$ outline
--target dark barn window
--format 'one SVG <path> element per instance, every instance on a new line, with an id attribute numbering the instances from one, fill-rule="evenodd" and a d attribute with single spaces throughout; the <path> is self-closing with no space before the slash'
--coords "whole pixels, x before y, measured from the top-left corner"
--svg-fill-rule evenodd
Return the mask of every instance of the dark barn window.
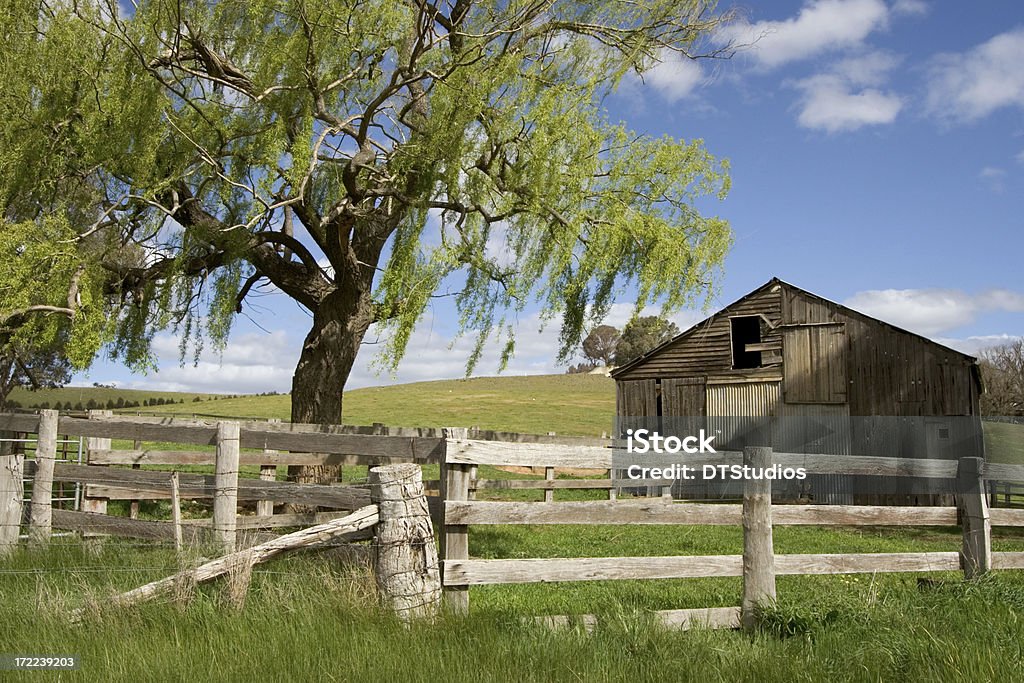
<path id="1" fill-rule="evenodd" d="M 731 318 L 732 359 L 734 369 L 748 369 L 761 367 L 761 351 L 746 351 L 747 344 L 757 344 L 761 343 L 760 330 L 760 316 L 748 316 Z"/>

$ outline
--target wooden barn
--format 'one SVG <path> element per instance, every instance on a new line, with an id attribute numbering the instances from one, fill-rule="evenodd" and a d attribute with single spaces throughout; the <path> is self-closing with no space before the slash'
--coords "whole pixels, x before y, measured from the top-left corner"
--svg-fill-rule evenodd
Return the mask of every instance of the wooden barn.
<path id="1" fill-rule="evenodd" d="M 718 434 L 718 447 L 740 448 L 744 445 L 770 445 L 782 452 L 946 458 L 983 454 L 979 415 L 981 378 L 976 359 L 916 334 L 868 316 L 777 279 L 772 280 L 660 346 L 610 373 L 616 381 L 617 415 L 621 426 L 673 423 L 689 431 L 703 426 Z M 821 500 L 841 493 L 846 500 L 849 489 L 822 479 L 814 484 L 819 490 L 794 494 Z"/>

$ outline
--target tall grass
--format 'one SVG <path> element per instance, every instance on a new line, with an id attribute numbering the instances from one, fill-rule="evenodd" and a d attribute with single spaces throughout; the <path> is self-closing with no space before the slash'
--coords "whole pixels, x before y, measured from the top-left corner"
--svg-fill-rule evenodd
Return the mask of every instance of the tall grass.
<path id="1" fill-rule="evenodd" d="M 131 681 L 811 681 L 1019 681 L 1023 668 L 1024 577 L 1008 572 L 966 585 L 953 574 L 921 587 L 913 577 L 889 577 L 848 582 L 790 577 L 780 583 L 780 604 L 765 612 L 763 630 L 751 635 L 728 631 L 667 632 L 625 604 L 598 606 L 601 620 L 592 634 L 579 629 L 551 631 L 534 624 L 532 610 L 510 605 L 475 590 L 470 618 L 443 617 L 436 623 L 405 626 L 377 607 L 366 568 L 340 565 L 329 557 L 309 555 L 284 559 L 256 570 L 245 609 L 231 609 L 219 584 L 199 587 L 187 604 L 167 600 L 130 610 L 105 611 L 77 626 L 66 622 L 68 609 L 165 574 L 179 564 L 166 548 L 148 550 L 112 542 L 99 558 L 89 556 L 74 545 L 57 545 L 46 553 L 20 552 L 0 569 L 4 599 L 0 606 L 0 651 L 27 654 L 75 654 L 81 657 L 81 671 L 62 674 L 64 680 Z M 23 676 L 53 680 L 59 676 L 34 673 Z M 641 582 L 618 582 L 627 592 Z"/>

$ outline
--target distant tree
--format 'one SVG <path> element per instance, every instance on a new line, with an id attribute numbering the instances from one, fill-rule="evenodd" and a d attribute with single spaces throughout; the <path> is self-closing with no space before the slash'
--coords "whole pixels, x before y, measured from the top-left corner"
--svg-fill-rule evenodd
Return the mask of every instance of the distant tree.
<path id="1" fill-rule="evenodd" d="M 615 365 L 621 366 L 629 362 L 675 336 L 680 333 L 678 327 L 672 322 L 657 316 L 646 316 L 633 319 L 624 327 L 616 347 L 614 358 Z"/>
<path id="2" fill-rule="evenodd" d="M 97 409 L 99 405 L 94 398 L 89 398 L 86 404 L 86 410 L 92 410 Z"/>
<path id="3" fill-rule="evenodd" d="M 193 402 L 201 402 L 203 399 L 199 396 L 198 395 L 193 398 Z"/>
<path id="4" fill-rule="evenodd" d="M 74 404 L 73 410 L 78 411 L 80 412 L 85 410 L 85 408 L 82 402 L 80 401 L 79 401 Z"/>
<path id="5" fill-rule="evenodd" d="M 584 361 L 576 365 L 572 365 L 567 369 L 566 374 L 585 374 L 599 367 L 597 363 Z"/>
<path id="6" fill-rule="evenodd" d="M 121 409 L 125 407 L 125 400 L 123 397 L 119 396 L 116 401 L 115 404 L 115 408 L 117 409 Z"/>
<path id="7" fill-rule="evenodd" d="M 609 325 L 599 325 L 591 330 L 584 340 L 582 345 L 584 357 L 596 364 L 600 362 L 607 366 L 611 364 L 615 354 L 615 350 L 620 338 L 620 333 L 618 329 Z"/>
<path id="8" fill-rule="evenodd" d="M 1014 342 L 984 350 L 980 355 L 980 365 L 986 391 L 981 395 L 981 409 L 983 415 L 1015 416 L 1024 414 L 1024 339 L 1019 339 Z"/>
<path id="9" fill-rule="evenodd" d="M 116 406 L 115 402 L 111 399 L 108 399 L 105 405 L 106 409 L 111 410 L 113 410 Z"/>

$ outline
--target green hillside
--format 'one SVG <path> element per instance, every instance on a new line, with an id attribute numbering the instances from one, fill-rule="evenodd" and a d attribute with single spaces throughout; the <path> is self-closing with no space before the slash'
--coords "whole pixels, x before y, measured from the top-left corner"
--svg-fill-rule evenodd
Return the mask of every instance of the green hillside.
<path id="1" fill-rule="evenodd" d="M 352 390 L 345 393 L 344 406 L 345 422 L 349 424 L 383 423 L 390 426 L 420 426 L 431 427 L 460 426 L 532 433 L 554 432 L 569 435 L 598 435 L 611 431 L 614 417 L 614 381 L 607 377 L 596 375 L 543 375 L 539 376 L 491 377 L 423 382 Z M 180 404 L 132 410 L 144 414 L 167 414 L 290 419 L 290 395 L 270 396 L 249 396 Z"/>
<path id="2" fill-rule="evenodd" d="M 92 400 L 100 407 L 105 407 L 109 400 L 116 403 L 120 398 L 124 403 L 149 401 L 160 399 L 167 401 L 191 403 L 198 397 L 202 400 L 211 400 L 221 398 L 219 394 L 124 389 L 113 387 L 82 387 L 70 386 L 61 388 L 32 390 L 19 387 L 12 390 L 8 398 L 13 402 L 17 402 L 21 408 L 52 407 L 57 403 L 65 404 L 70 403 L 74 406 L 80 402 L 84 408 Z"/>

